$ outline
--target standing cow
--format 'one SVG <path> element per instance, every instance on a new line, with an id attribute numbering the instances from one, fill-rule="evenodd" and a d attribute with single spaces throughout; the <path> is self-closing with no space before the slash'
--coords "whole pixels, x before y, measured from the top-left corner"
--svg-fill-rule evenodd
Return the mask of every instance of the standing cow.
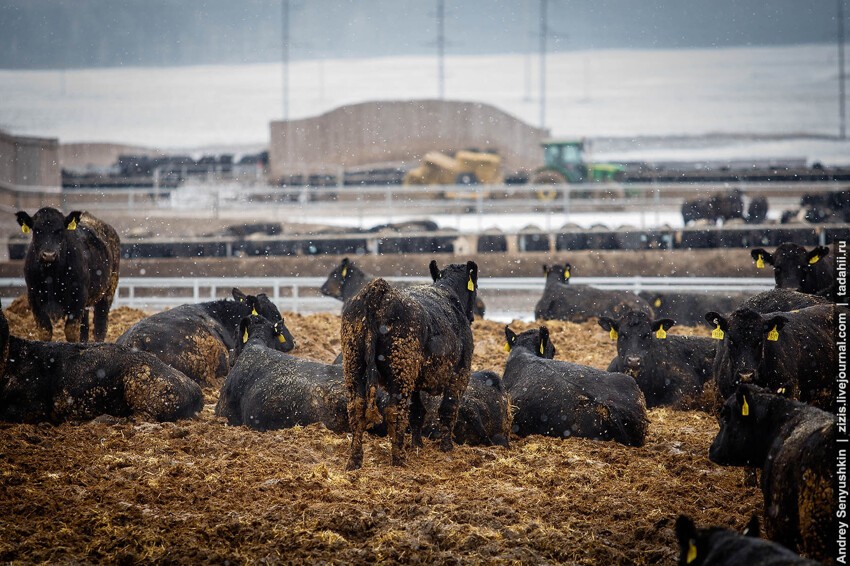
<path id="1" fill-rule="evenodd" d="M 461 396 L 468 386 L 474 344 L 471 327 L 477 290 L 478 268 L 475 262 L 452 264 L 440 271 L 435 260 L 429 266 L 434 284 L 414 286 L 398 291 L 381 278 L 371 282 L 343 308 L 341 330 L 344 376 L 349 395 L 348 413 L 353 436 L 347 470 L 360 469 L 363 457 L 362 434 L 369 424 L 380 421 L 376 400 L 378 386 L 382 387 L 390 397 L 384 414 L 391 443 L 393 465 L 404 465 L 406 459 L 405 432 L 409 419 L 413 446 L 422 446 L 422 430 L 425 411 L 419 393 L 443 394 L 439 409 L 441 428 L 440 448 L 446 452 L 453 448 L 452 434 L 457 418 Z"/>
<path id="2" fill-rule="evenodd" d="M 637 310 L 653 315 L 653 311 L 647 302 L 631 292 L 603 290 L 585 285 L 569 285 L 572 268 L 570 263 L 562 265 L 542 266 L 546 281 L 542 297 L 535 306 L 534 315 L 536 320 L 564 320 L 574 322 L 583 322 L 593 317 L 602 316 L 616 318 L 631 310 Z"/>
<path id="3" fill-rule="evenodd" d="M 752 383 L 828 410 L 833 406 L 834 369 L 838 358 L 838 349 L 833 334 L 836 307 L 832 305 L 817 305 L 794 312 L 760 314 L 748 308 L 738 309 L 727 317 L 715 312 L 706 313 L 705 319 L 713 328 L 712 336 L 718 340 L 713 372 L 720 395 L 725 399 L 732 395 L 740 383 Z"/>
<path id="4" fill-rule="evenodd" d="M 32 217 L 24 211 L 18 211 L 15 216 L 24 233 L 32 233 L 32 240 L 25 255 L 24 272 L 29 302 L 41 341 L 51 341 L 53 334 L 53 323 L 65 318 L 65 337 L 68 342 L 88 342 L 89 324 L 89 308 L 94 308 L 94 341 L 102 342 L 106 337 L 109 313 L 119 280 L 120 240 L 114 228 L 86 212 L 74 211 L 66 215 L 53 208 L 40 208 Z"/>
<path id="5" fill-rule="evenodd" d="M 643 312 L 629 312 L 618 320 L 600 317 L 597 323 L 617 341 L 617 354 L 608 367 L 608 372 L 620 372 L 632 376 L 643 393 L 648 408 L 663 405 L 690 405 L 702 391 L 703 384 L 711 378 L 716 345 L 716 341 L 706 337 L 669 335 L 667 331 L 676 324 L 673 320 L 667 319 L 652 320 Z"/>
<path id="6" fill-rule="evenodd" d="M 769 538 L 805 555 L 822 560 L 836 556 L 837 546 L 834 536 L 837 519 L 833 509 L 838 493 L 834 456 L 837 442 L 838 420 L 836 416 L 811 406 L 773 394 L 753 385 L 742 385 L 726 401 L 721 414 L 721 427 L 709 450 L 709 460 L 722 465 L 762 467 L 761 487 L 764 498 L 765 530 Z"/>
<path id="7" fill-rule="evenodd" d="M 819 246 L 809 250 L 797 244 L 788 242 L 779 245 L 772 254 L 761 248 L 751 249 L 751 256 L 755 262 L 757 268 L 763 268 L 767 263 L 773 266 L 775 281 L 777 287 L 797 290 L 804 293 L 815 294 L 828 292 L 833 283 L 834 273 L 832 262 L 828 256 L 829 248 L 825 246 Z"/>

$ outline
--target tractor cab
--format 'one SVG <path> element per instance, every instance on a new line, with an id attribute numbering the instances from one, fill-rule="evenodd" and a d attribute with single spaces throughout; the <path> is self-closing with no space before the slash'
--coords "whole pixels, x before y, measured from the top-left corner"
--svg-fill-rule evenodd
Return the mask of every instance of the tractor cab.
<path id="1" fill-rule="evenodd" d="M 542 143 L 544 150 L 544 163 L 546 169 L 554 170 L 559 172 L 564 176 L 566 181 L 572 183 L 580 183 L 586 181 L 587 171 L 584 160 L 584 142 L 580 140 L 564 141 L 549 140 Z"/>

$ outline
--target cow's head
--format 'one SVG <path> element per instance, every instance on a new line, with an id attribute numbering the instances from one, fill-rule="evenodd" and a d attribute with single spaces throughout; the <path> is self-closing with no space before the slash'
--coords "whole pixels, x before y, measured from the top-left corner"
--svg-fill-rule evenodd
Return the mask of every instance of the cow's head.
<path id="1" fill-rule="evenodd" d="M 773 265 L 776 286 L 780 288 L 787 288 L 800 291 L 805 290 L 816 283 L 812 280 L 814 276 L 813 268 L 829 254 L 829 248 L 825 246 L 819 246 L 807 251 L 804 247 L 791 243 L 782 243 L 772 254 L 761 248 L 751 249 L 751 256 L 759 268 L 767 264 Z"/>
<path id="2" fill-rule="evenodd" d="M 457 296 L 470 323 L 474 321 L 474 308 L 477 296 L 478 266 L 474 261 L 469 261 L 465 264 L 451 264 L 440 270 L 436 261 L 432 260 L 429 264 L 429 268 L 434 284 L 452 290 Z"/>
<path id="3" fill-rule="evenodd" d="M 282 319 L 273 322 L 259 315 L 251 315 L 241 319 L 237 331 L 233 360 L 237 359 L 248 343 L 252 340 L 269 348 L 281 351 L 291 351 L 295 345 L 294 339 Z"/>
<path id="4" fill-rule="evenodd" d="M 765 357 L 765 348 L 771 342 L 779 342 L 783 328 L 788 320 L 786 316 L 779 314 L 766 317 L 748 308 L 735 310 L 728 318 L 714 311 L 706 312 L 705 319 L 713 329 L 712 337 L 721 341 L 728 357 L 730 375 L 721 376 L 718 385 L 721 395 L 727 396 L 741 383 L 760 383 L 759 369 Z"/>
<path id="5" fill-rule="evenodd" d="M 702 529 L 698 529 L 692 520 L 683 514 L 676 519 L 675 530 L 680 549 L 678 566 L 699 566 L 705 563 L 705 558 L 710 555 L 718 535 L 724 538 L 729 537 L 737 538 L 741 536 L 731 530 L 714 527 Z M 759 538 L 760 529 L 757 515 L 753 515 L 742 534 L 745 538 Z"/>
<path id="6" fill-rule="evenodd" d="M 549 338 L 549 332 L 547 327 L 543 326 L 537 329 L 530 329 L 518 335 L 509 328 L 509 326 L 505 326 L 505 332 L 506 338 L 505 351 L 510 352 L 517 348 L 529 350 L 537 356 L 548 359 L 553 359 L 556 354 L 556 350 Z"/>
<path id="7" fill-rule="evenodd" d="M 82 212 L 78 211 L 73 211 L 66 216 L 56 209 L 47 207 L 37 211 L 32 217 L 24 211 L 18 211 L 15 216 L 24 234 L 32 234 L 31 248 L 36 260 L 40 263 L 46 265 L 51 265 L 57 262 L 67 251 L 69 243 L 75 236 Z"/>
<path id="8" fill-rule="evenodd" d="M 570 263 L 566 263 L 563 265 L 543 265 L 543 270 L 547 283 L 551 282 L 555 282 L 564 284 L 568 284 L 572 273 L 572 267 Z"/>
<path id="9" fill-rule="evenodd" d="M 733 395 L 729 396 L 721 409 L 720 418 L 720 429 L 709 450 L 709 459 L 718 464 L 724 465 L 761 467 L 765 461 L 771 445 L 771 415 L 773 400 L 785 399 L 777 395 L 772 395 L 765 390 L 757 386 L 746 384 L 738 387 Z"/>
<path id="10" fill-rule="evenodd" d="M 676 322 L 668 318 L 653 320 L 645 313 L 640 311 L 629 311 L 617 321 L 607 317 L 599 317 L 598 323 L 604 330 L 608 331 L 611 338 L 616 340 L 618 355 L 623 364 L 624 372 L 634 377 L 639 373 L 648 355 L 652 353 L 658 341 L 666 339 L 668 331 Z"/>
<path id="11" fill-rule="evenodd" d="M 260 293 L 257 295 L 248 295 L 246 298 L 248 306 L 251 310 L 251 314 L 256 314 L 265 318 L 272 322 L 282 320 L 282 317 L 277 306 L 264 293 Z"/>
<path id="12" fill-rule="evenodd" d="M 333 269 L 320 289 L 320 291 L 323 295 L 343 300 L 343 289 L 347 281 L 349 281 L 355 269 L 356 269 L 347 256 Z"/>

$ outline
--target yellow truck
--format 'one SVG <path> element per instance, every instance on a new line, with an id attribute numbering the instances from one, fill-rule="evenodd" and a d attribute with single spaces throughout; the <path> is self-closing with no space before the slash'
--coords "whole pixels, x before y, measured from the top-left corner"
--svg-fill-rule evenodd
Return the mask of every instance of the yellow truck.
<path id="1" fill-rule="evenodd" d="M 419 166 L 407 172 L 404 178 L 403 185 L 460 185 L 483 184 L 499 184 L 503 183 L 502 162 L 501 157 L 495 153 L 470 150 L 458 151 L 452 156 L 436 151 L 431 151 L 425 154 Z"/>

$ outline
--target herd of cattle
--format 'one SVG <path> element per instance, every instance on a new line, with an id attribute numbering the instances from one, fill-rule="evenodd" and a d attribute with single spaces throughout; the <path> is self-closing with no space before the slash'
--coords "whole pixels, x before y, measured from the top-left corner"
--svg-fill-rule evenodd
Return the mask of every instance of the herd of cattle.
<path id="1" fill-rule="evenodd" d="M 202 386 L 220 389 L 215 413 L 231 424 L 266 430 L 320 422 L 334 432 L 352 434 L 347 470 L 362 467 L 364 431 L 390 438 L 392 465 L 405 464 L 408 431 L 414 448 L 430 437 L 446 452 L 458 443 L 508 446 L 511 436 L 542 435 L 612 440 L 632 447 L 644 445 L 648 427 L 647 408 L 665 405 L 682 409 L 697 406 L 707 383 L 714 382 L 718 401 L 706 409 L 718 412 L 721 427 L 708 455 L 717 464 L 761 469 L 766 539 L 736 534 L 722 529 L 699 529 L 685 516 L 676 523 L 683 564 L 735 564 L 774 559 L 779 563 L 810 563 L 792 552 L 825 561 L 836 554 L 834 505 L 838 479 L 829 460 L 838 437 L 833 390 L 838 352 L 833 333 L 837 311 L 829 248 L 783 244 L 774 250 L 752 249 L 754 262 L 773 266 L 777 288 L 754 296 L 717 297 L 710 294 L 637 295 L 570 284 L 571 264 L 544 266 L 545 290 L 535 309 L 535 318 L 581 321 L 594 317 L 618 347 L 607 371 L 559 360 L 546 325 L 519 333 L 505 326 L 507 360 L 502 374 L 471 371 L 474 317 L 484 315 L 484 303 L 477 297 L 479 274 L 475 261 L 444 266 L 430 261 L 431 284 L 396 286 L 363 272 L 346 258 L 330 273 L 321 291 L 342 301 L 340 357 L 330 365 L 290 355 L 296 344 L 276 306 L 264 295 L 246 295 L 234 288 L 233 299 L 181 306 L 143 319 L 113 343 L 104 343 L 108 314 L 118 281 L 118 236 L 111 227 L 88 214 L 44 208 L 33 215 L 16 214 L 24 234 L 33 233 L 24 264 L 28 296 L 40 342 L 12 336 L 0 309 L 0 419 L 13 422 L 80 421 L 106 414 L 163 420 L 193 417 L 203 406 Z M 675 324 L 709 324 L 712 337 L 668 335 Z M 64 318 L 67 343 L 52 342 L 52 324 Z M 94 309 L 94 344 L 88 344 L 89 309 Z"/>

